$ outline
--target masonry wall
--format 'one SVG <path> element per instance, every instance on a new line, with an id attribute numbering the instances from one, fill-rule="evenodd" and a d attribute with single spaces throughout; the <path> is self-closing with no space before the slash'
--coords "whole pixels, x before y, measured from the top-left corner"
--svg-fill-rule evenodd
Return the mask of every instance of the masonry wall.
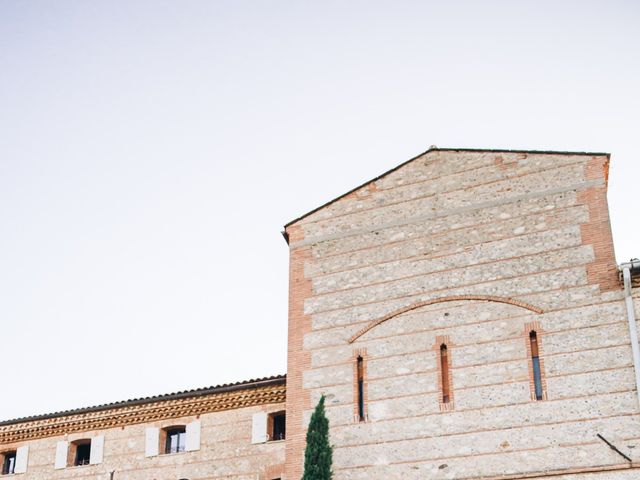
<path id="1" fill-rule="evenodd" d="M 596 436 L 601 434 L 635 460 L 640 459 L 640 417 L 626 316 L 614 258 L 606 199 L 607 156 L 589 155 L 445 151 L 434 150 L 289 226 L 291 257 L 286 479 L 301 478 L 305 427 L 318 397 L 326 394 L 336 479 L 411 479 L 546 478 L 612 480 L 636 478 L 640 473 Z M 535 400 L 528 333 L 535 329 L 540 343 L 545 399 Z M 365 359 L 366 422 L 357 421 L 354 365 L 357 354 Z M 452 402 L 443 405 L 438 355 L 441 343 L 447 342 L 450 359 Z"/>
<path id="2" fill-rule="evenodd" d="M 198 480 L 202 479 L 271 480 L 281 477 L 284 463 L 284 440 L 252 445 L 252 415 L 257 412 L 276 412 L 284 409 L 284 404 L 271 404 L 202 414 L 198 417 L 194 416 L 167 419 L 156 422 L 142 423 L 107 429 L 81 432 L 29 441 L 0 445 L 0 452 L 29 444 L 29 456 L 27 473 L 10 476 L 19 480 L 50 480 L 77 479 L 108 480 L 110 472 L 115 471 L 114 480 L 176 480 L 181 479 Z M 197 418 L 201 421 L 201 440 L 200 449 L 196 451 L 145 457 L 145 430 L 149 426 L 163 427 L 188 424 Z M 104 458 L 101 464 L 54 469 L 56 443 L 61 440 L 73 441 L 78 439 L 91 437 L 104 434 Z"/>

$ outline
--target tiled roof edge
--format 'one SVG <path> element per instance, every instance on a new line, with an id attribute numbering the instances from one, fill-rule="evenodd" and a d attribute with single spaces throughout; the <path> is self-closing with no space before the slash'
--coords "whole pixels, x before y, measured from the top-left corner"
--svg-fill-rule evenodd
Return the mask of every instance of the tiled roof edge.
<path id="1" fill-rule="evenodd" d="M 82 414 L 126 407 L 145 404 L 179 399 L 193 397 L 244 390 L 248 390 L 275 385 L 286 384 L 286 374 L 249 380 L 239 382 L 176 392 L 103 404 L 94 406 L 79 408 L 75 409 L 0 421 L 0 426 L 12 425 L 34 421 Z"/>

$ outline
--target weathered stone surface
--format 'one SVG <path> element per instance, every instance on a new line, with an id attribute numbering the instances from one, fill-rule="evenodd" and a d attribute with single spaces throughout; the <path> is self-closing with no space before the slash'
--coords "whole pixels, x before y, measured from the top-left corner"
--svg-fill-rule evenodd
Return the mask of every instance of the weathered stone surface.
<path id="1" fill-rule="evenodd" d="M 251 445 L 252 416 L 254 412 L 283 410 L 284 404 L 230 410 L 200 415 L 201 427 L 201 441 L 200 450 L 145 458 L 145 429 L 150 426 L 166 427 L 172 425 L 184 425 L 193 421 L 196 417 L 182 417 L 159 422 L 137 424 L 119 428 L 81 432 L 63 436 L 49 437 L 29 442 L 29 457 L 27 473 L 15 476 L 27 480 L 84 479 L 108 480 L 110 471 L 116 471 L 116 477 L 136 480 L 189 478 L 233 478 L 260 479 L 270 466 L 284 465 L 284 442 L 272 442 Z M 61 440 L 73 441 L 84 438 L 91 438 L 98 435 L 104 435 L 104 460 L 101 464 L 54 469 L 56 443 Z M 2 445 L 3 450 L 10 449 L 12 445 Z"/>
<path id="2" fill-rule="evenodd" d="M 628 455 L 637 460 L 633 447 L 640 436 L 640 417 L 625 308 L 613 258 L 606 206 L 606 157 L 584 155 L 432 151 L 298 221 L 291 247 L 310 249 L 303 266 L 308 288 L 300 299 L 307 322 L 299 343 L 305 359 L 303 386 L 309 397 L 301 425 L 307 422 L 315 402 L 325 393 L 335 451 L 336 479 L 513 479 L 534 474 L 536 478 L 552 478 L 629 479 L 626 462 L 595 436 L 597 432 L 617 441 Z M 366 422 L 356 421 L 355 354 L 364 355 Z M 536 401 L 529 332 L 536 330 L 544 398 Z M 447 343 L 447 379 L 441 377 L 440 344 Z M 395 314 L 418 303 L 450 298 L 456 301 L 434 304 Z M 445 380 L 451 393 L 449 404 L 442 404 Z M 478 301 L 479 296 L 501 297 L 506 302 Z M 296 461 L 286 459 L 292 473 Z M 518 301 L 534 306 L 531 311 Z"/>

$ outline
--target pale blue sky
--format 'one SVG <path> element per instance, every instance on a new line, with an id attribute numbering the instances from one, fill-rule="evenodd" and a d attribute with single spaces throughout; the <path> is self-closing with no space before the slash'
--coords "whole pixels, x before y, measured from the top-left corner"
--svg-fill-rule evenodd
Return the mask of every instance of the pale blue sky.
<path id="1" fill-rule="evenodd" d="M 286 372 L 287 248 L 279 233 L 284 223 L 432 146 L 605 151 L 612 153 L 609 197 L 618 261 L 640 255 L 638 219 L 640 76 L 640 4 L 634 1 L 465 1 L 56 1 L 0 0 L 0 314 L 3 376 L 0 419 L 33 414 Z"/>

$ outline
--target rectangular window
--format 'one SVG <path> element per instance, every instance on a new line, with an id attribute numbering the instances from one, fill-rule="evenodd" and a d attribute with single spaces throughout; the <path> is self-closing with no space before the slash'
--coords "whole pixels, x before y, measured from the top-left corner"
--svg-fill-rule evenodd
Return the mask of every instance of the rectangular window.
<path id="1" fill-rule="evenodd" d="M 364 361 L 362 356 L 357 356 L 357 398 L 358 420 L 363 422 L 365 419 L 364 392 Z"/>
<path id="2" fill-rule="evenodd" d="M 442 392 L 442 403 L 446 404 L 450 403 L 450 383 L 449 360 L 448 349 L 446 344 L 441 344 L 440 349 L 440 353 Z"/>
<path id="3" fill-rule="evenodd" d="M 353 375 L 352 379 L 353 405 L 353 422 L 364 422 L 368 421 L 367 402 L 367 384 L 366 380 L 367 370 L 367 352 L 365 348 L 353 350 Z"/>
<path id="4" fill-rule="evenodd" d="M 164 453 L 169 454 L 177 453 L 185 451 L 186 437 L 186 428 L 181 426 L 182 427 L 175 427 L 166 429 L 166 437 Z"/>
<path id="5" fill-rule="evenodd" d="M 17 454 L 16 451 L 10 451 L 2 454 L 2 475 L 9 475 L 15 473 L 16 457 Z"/>
<path id="6" fill-rule="evenodd" d="M 79 440 L 71 443 L 70 453 L 72 457 L 72 461 L 68 463 L 73 466 L 82 466 L 90 464 L 91 446 L 91 442 L 90 438 L 85 440 Z"/>
<path id="7" fill-rule="evenodd" d="M 282 440 L 286 439 L 286 416 L 285 412 L 278 412 L 270 415 L 269 422 L 269 440 L 273 441 Z"/>
<path id="8" fill-rule="evenodd" d="M 539 353 L 539 349 L 537 333 L 534 329 L 529 334 L 532 365 L 532 370 L 534 385 L 535 400 L 543 400 L 543 392 L 541 371 Z"/>

